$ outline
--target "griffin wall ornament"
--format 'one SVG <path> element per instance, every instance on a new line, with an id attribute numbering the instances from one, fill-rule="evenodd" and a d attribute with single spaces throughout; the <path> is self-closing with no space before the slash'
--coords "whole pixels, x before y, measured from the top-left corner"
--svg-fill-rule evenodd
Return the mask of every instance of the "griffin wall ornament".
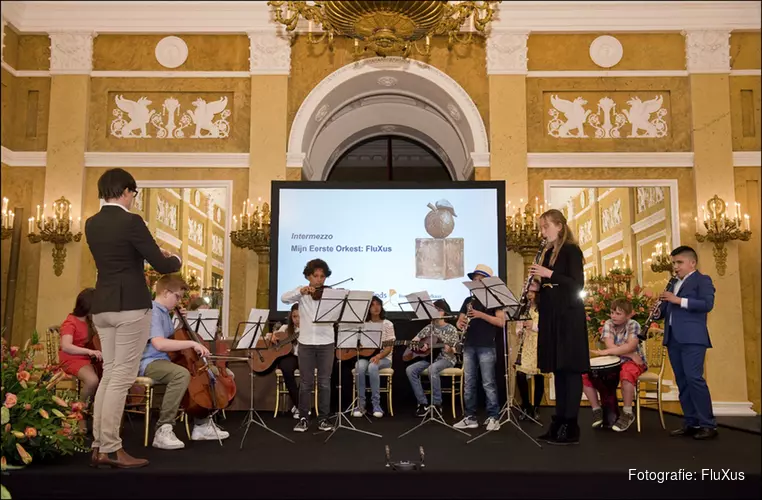
<path id="1" fill-rule="evenodd" d="M 134 101 L 117 94 L 114 99 L 117 107 L 111 111 L 114 117 L 110 125 L 110 135 L 119 138 L 142 138 L 175 139 L 192 138 L 196 139 L 225 138 L 229 136 L 231 111 L 227 109 L 228 97 L 223 96 L 217 100 L 209 102 L 205 99 L 200 97 L 192 101 L 193 109 L 182 111 L 180 101 L 172 96 L 163 100 L 160 111 L 149 107 L 154 103 L 149 98 L 143 96 Z M 186 129 L 194 131 L 189 136 Z"/>

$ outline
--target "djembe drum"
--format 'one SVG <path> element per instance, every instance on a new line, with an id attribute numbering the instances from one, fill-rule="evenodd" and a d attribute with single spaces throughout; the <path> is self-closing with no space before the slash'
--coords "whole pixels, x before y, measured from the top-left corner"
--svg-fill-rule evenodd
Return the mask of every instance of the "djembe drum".
<path id="1" fill-rule="evenodd" d="M 602 356 L 591 358 L 590 363 L 589 379 L 595 389 L 599 392 L 600 396 L 601 405 L 603 412 L 603 423 L 602 427 L 612 427 L 619 416 L 619 411 L 616 391 L 620 380 L 620 369 L 621 361 L 618 356 Z"/>

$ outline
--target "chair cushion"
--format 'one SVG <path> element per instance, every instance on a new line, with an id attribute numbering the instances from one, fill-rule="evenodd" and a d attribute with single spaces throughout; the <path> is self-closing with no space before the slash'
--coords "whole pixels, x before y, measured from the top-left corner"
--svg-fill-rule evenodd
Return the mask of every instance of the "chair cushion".
<path id="1" fill-rule="evenodd" d="M 277 377 L 281 377 L 283 376 L 283 372 L 279 368 L 275 370 L 275 372 Z M 300 373 L 298 369 L 296 369 L 294 373 L 295 377 L 299 377 L 300 375 Z"/>
<path id="2" fill-rule="evenodd" d="M 440 372 L 440 376 L 462 376 L 463 372 L 462 368 L 458 368 L 452 367 L 454 368 L 447 368 L 443 370 Z M 423 371 L 423 375 L 428 376 L 428 368 Z"/>
<path id="3" fill-rule="evenodd" d="M 379 375 L 382 376 L 393 376 L 394 372 L 394 368 L 384 368 L 380 370 L 379 371 Z M 356 369 L 352 369 L 352 375 L 356 375 Z"/>
<path id="4" fill-rule="evenodd" d="M 651 382 L 655 383 L 658 382 L 659 378 L 658 374 L 651 372 L 643 372 L 638 378 L 639 381 L 647 382 Z"/>
<path id="5" fill-rule="evenodd" d="M 154 380 L 149 377 L 144 377 L 138 376 L 140 377 L 136 377 L 135 383 L 137 384 L 144 385 L 149 387 L 154 385 Z"/>

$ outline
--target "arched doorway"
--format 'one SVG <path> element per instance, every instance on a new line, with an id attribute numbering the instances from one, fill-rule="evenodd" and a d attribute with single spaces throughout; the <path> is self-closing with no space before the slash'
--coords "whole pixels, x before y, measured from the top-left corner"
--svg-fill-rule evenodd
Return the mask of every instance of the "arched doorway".
<path id="1" fill-rule="evenodd" d="M 449 170 L 441 158 L 426 145 L 413 139 L 398 136 L 389 135 L 369 138 L 353 145 L 340 155 L 334 163 L 328 166 L 328 181 L 412 181 L 416 180 L 437 181 L 452 180 Z"/>
<path id="2" fill-rule="evenodd" d="M 366 59 L 343 67 L 328 76 L 313 89 L 299 108 L 290 131 L 287 158 L 287 166 L 302 168 L 302 180 L 326 180 L 339 159 L 353 147 L 368 140 L 390 135 L 407 138 L 423 146 L 444 164 L 451 180 L 467 180 L 471 178 L 475 167 L 489 167 L 489 155 L 486 128 L 479 112 L 467 92 L 448 75 L 426 63 L 395 57 Z"/>

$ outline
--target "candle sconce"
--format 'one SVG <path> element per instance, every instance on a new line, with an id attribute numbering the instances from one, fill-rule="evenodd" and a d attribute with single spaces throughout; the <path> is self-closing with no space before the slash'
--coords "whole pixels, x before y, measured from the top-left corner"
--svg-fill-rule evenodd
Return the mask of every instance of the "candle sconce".
<path id="1" fill-rule="evenodd" d="M 257 205 L 253 210 L 247 200 L 239 217 L 233 217 L 233 223 L 234 229 L 230 234 L 231 242 L 236 246 L 240 248 L 247 248 L 254 251 L 259 254 L 268 253 L 270 246 L 270 226 L 271 220 L 270 207 L 266 202 L 261 205 Z"/>
<path id="2" fill-rule="evenodd" d="M 742 229 L 741 218 L 741 208 L 740 203 L 735 203 L 735 217 L 729 217 L 726 213 L 728 204 L 716 195 L 707 202 L 707 211 L 701 206 L 701 215 L 703 224 L 706 230 L 706 234 L 696 233 L 696 237 L 699 242 L 710 242 L 714 244 L 713 253 L 717 271 L 720 276 L 724 276 L 726 271 L 727 252 L 726 243 L 734 240 L 749 241 L 751 235 L 749 214 L 744 214 L 746 228 Z"/>
<path id="3" fill-rule="evenodd" d="M 669 246 L 667 242 L 663 243 L 657 243 L 656 247 L 656 251 L 651 253 L 651 258 L 645 262 L 650 265 L 651 270 L 655 273 L 669 272 L 671 273 L 673 268 L 669 251 L 668 252 Z"/>
<path id="4" fill-rule="evenodd" d="M 506 250 L 518 253 L 525 257 L 534 255 L 539 248 L 542 240 L 542 236 L 540 231 L 538 218 L 540 213 L 542 213 L 542 205 L 538 205 L 538 201 L 536 198 L 534 209 L 529 203 L 524 206 L 523 212 L 517 207 L 515 214 L 506 216 Z M 507 211 L 510 211 L 510 202 L 507 206 Z M 523 203 L 523 198 L 519 203 Z"/>
<path id="5" fill-rule="evenodd" d="M 2 202 L 2 238 L 3 240 L 11 237 L 13 231 L 13 227 L 15 216 L 14 212 L 8 210 L 8 206 L 9 202 L 8 198 L 3 197 Z"/>
<path id="6" fill-rule="evenodd" d="M 201 290 L 201 288 L 198 277 L 196 269 L 191 269 L 188 271 L 187 269 L 183 276 L 186 283 L 189 291 L 194 292 Z"/>
<path id="7" fill-rule="evenodd" d="M 47 242 L 53 244 L 52 252 L 54 273 L 57 277 L 62 274 L 67 253 L 65 245 L 69 243 L 81 241 L 80 217 L 75 225 L 70 214 L 71 204 L 64 196 L 53 203 L 53 216 L 45 216 L 44 211 L 45 205 L 41 213 L 39 204 L 37 208 L 37 216 L 28 219 L 28 238 L 31 243 Z M 72 232 L 73 228 L 77 233 Z"/>

